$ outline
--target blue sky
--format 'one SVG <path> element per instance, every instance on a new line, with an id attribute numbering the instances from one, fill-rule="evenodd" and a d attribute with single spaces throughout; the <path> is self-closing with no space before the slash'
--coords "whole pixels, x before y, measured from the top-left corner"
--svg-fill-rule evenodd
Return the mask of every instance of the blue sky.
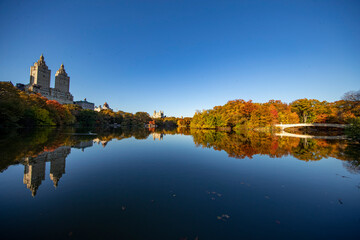
<path id="1" fill-rule="evenodd" d="M 52 71 L 51 82 L 54 87 L 54 76 L 62 62 L 71 78 L 70 89 L 76 101 L 85 98 L 99 106 L 107 101 L 112 108 L 129 112 L 163 110 L 167 116 L 192 116 L 196 110 L 208 109 L 234 99 L 251 99 L 256 102 L 265 102 L 271 99 L 278 99 L 288 103 L 299 98 L 313 98 L 330 101 L 338 100 L 347 91 L 360 89 L 360 1 L 314 1 L 268 1 L 239 1 L 153 0 L 135 1 L 15 1 L 0 1 L 0 81 L 28 83 L 30 68 L 43 52 L 47 64 Z"/>

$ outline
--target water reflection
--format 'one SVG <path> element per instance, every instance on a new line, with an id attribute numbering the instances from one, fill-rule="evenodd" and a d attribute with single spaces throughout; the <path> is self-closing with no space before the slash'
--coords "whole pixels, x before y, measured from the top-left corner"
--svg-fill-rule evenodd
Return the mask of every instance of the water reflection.
<path id="1" fill-rule="evenodd" d="M 23 182 L 31 192 L 34 197 L 43 180 L 45 180 L 46 162 L 50 162 L 50 178 L 53 182 L 55 187 L 57 187 L 61 178 L 65 172 L 66 158 L 71 152 L 71 148 L 81 149 L 83 151 L 87 148 L 91 148 L 95 144 L 100 145 L 105 148 L 109 142 L 115 139 L 120 140 L 132 137 L 136 139 L 146 139 L 151 135 L 151 139 L 162 141 L 167 134 L 173 135 L 175 134 L 192 135 L 195 146 L 206 148 L 211 148 L 218 151 L 226 151 L 229 157 L 241 159 L 247 158 L 251 159 L 255 155 L 267 155 L 274 158 L 279 158 L 290 155 L 302 161 L 318 161 L 322 159 L 331 157 L 344 161 L 343 166 L 352 173 L 360 173 L 360 149 L 358 145 L 344 140 L 329 140 L 282 137 L 266 133 L 254 132 L 238 133 L 234 133 L 206 130 L 191 130 L 182 128 L 169 130 L 141 129 L 117 129 L 105 131 L 101 130 L 51 129 L 45 128 L 30 132 L 14 133 L 1 140 L 0 145 L 2 154 L 0 164 L 0 168 L 1 172 L 6 170 L 10 165 L 19 164 L 24 164 L 24 173 Z M 88 133 L 92 131 L 98 132 L 96 134 Z"/>
<path id="2" fill-rule="evenodd" d="M 240 159 L 251 158 L 255 155 L 259 154 L 279 158 L 290 155 L 300 160 L 307 161 L 316 161 L 330 157 L 350 162 L 352 166 L 352 169 L 358 169 L 360 164 L 359 145 L 345 140 L 311 139 L 304 138 L 282 137 L 267 133 L 260 132 L 232 133 L 222 132 L 207 130 L 191 130 L 191 134 L 193 137 L 195 144 L 200 147 L 212 148 L 219 151 L 223 150 L 227 152 L 229 156 Z"/>
<path id="3" fill-rule="evenodd" d="M 163 133 L 153 132 L 151 133 L 153 137 L 154 142 L 156 139 L 160 141 L 163 140 L 164 134 Z"/>
<path id="4" fill-rule="evenodd" d="M 50 178 L 53 182 L 56 188 L 60 179 L 65 172 L 65 163 L 66 158 L 70 153 L 72 149 L 68 146 L 63 146 L 49 152 L 44 152 L 35 157 L 25 157 L 22 163 L 25 165 L 23 182 L 31 192 L 34 197 L 37 190 L 45 178 L 46 162 L 50 162 Z"/>

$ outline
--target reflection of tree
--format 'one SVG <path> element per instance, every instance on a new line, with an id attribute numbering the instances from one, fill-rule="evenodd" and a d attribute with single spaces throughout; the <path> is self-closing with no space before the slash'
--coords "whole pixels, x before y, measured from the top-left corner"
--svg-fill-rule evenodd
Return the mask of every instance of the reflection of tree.
<path id="1" fill-rule="evenodd" d="M 350 144 L 346 146 L 344 153 L 347 158 L 348 161 L 344 162 L 344 167 L 349 171 L 353 173 L 360 173 L 360 146 L 357 144 Z"/>
<path id="2" fill-rule="evenodd" d="M 160 129 L 158 128 L 152 131 L 159 134 L 168 135 L 181 134 L 188 135 L 192 134 L 195 145 L 222 151 L 226 151 L 230 157 L 242 159 L 247 157 L 250 158 L 257 154 L 268 155 L 271 157 L 279 157 L 291 155 L 300 160 L 309 161 L 319 160 L 323 158 L 331 157 L 346 161 L 345 166 L 349 171 L 353 171 L 359 172 L 360 158 L 360 148 L 358 144 L 351 144 L 345 140 L 336 140 L 304 139 L 283 137 L 279 137 L 263 132 L 247 131 L 235 133 L 224 132 L 212 130 L 204 130 L 183 128 L 173 129 Z M 2 171 L 12 164 L 22 163 L 23 159 L 27 157 L 35 157 L 45 152 L 51 152 L 61 146 L 78 147 L 84 146 L 85 143 L 97 140 L 102 143 L 106 143 L 114 139 L 120 140 L 133 137 L 137 139 L 146 139 L 152 133 L 148 129 L 142 128 L 90 129 L 76 129 L 70 128 L 66 129 L 44 128 L 27 131 L 14 132 L 0 136 L 0 149 L 1 153 L 0 166 L 0 171 Z M 96 135 L 87 134 L 90 132 L 96 132 Z"/>
<path id="3" fill-rule="evenodd" d="M 36 157 L 45 152 L 52 152 L 62 146 L 75 146 L 73 147 L 81 146 L 81 143 L 92 141 L 96 138 L 103 143 L 116 139 L 120 140 L 126 138 L 134 137 L 137 139 L 146 139 L 150 133 L 147 129 L 141 128 L 97 129 L 83 129 L 65 128 L 61 129 L 51 128 L 36 128 L 29 130 L 13 131 L 5 135 L 0 135 L 0 149 L 1 153 L 0 164 L 0 171 L 4 171 L 9 165 L 20 163 L 27 157 Z M 93 132 L 96 131 L 97 135 L 88 134 L 89 132 Z"/>
<path id="4" fill-rule="evenodd" d="M 12 164 L 19 163 L 23 158 L 32 156 L 34 157 L 45 151 L 51 151 L 62 145 L 64 145 L 70 141 L 70 135 L 61 133 L 65 129 L 58 130 L 54 128 L 39 128 L 37 129 L 22 129 L 18 131 L 15 130 L 10 133 L 6 135 L 1 135 L 0 144 L 1 157 L 0 162 L 0 171 L 2 171 Z M 71 130 L 66 130 L 66 132 L 71 132 Z"/>
<path id="5" fill-rule="evenodd" d="M 178 127 L 177 130 L 178 135 L 179 134 L 186 135 L 190 135 L 191 133 L 190 132 L 190 128 L 182 127 Z"/>
<path id="6" fill-rule="evenodd" d="M 317 145 L 314 139 L 301 139 L 300 142 L 297 147 L 296 147 L 292 150 L 292 154 L 295 158 L 306 161 L 313 160 L 311 161 L 321 160 L 323 157 L 320 153 Z"/>
<path id="7" fill-rule="evenodd" d="M 196 130 L 192 129 L 191 132 L 193 136 L 196 145 L 210 148 L 211 147 L 217 150 L 224 150 L 228 153 L 230 157 L 240 158 L 241 159 L 246 157 L 251 158 L 256 154 L 264 154 L 269 155 L 272 157 L 279 157 L 289 154 L 289 148 L 297 145 L 298 139 L 283 138 L 279 138 L 267 133 L 253 132 L 244 132 L 240 134 L 215 131 L 207 130 Z"/>
<path id="8" fill-rule="evenodd" d="M 345 165 L 350 171 L 360 171 L 360 147 L 356 144 L 350 144 L 344 140 L 333 140 L 307 139 L 291 138 L 285 137 L 281 138 L 267 133 L 251 131 L 248 132 L 236 133 L 221 132 L 213 130 L 201 130 L 191 129 L 191 133 L 193 136 L 194 142 L 196 145 L 221 151 L 222 150 L 226 151 L 229 155 L 231 157 L 242 159 L 246 157 L 251 158 L 257 154 L 269 155 L 271 157 L 280 157 L 288 155 L 291 155 L 300 160 L 307 161 L 316 161 L 325 158 L 331 157 L 347 161 Z"/>

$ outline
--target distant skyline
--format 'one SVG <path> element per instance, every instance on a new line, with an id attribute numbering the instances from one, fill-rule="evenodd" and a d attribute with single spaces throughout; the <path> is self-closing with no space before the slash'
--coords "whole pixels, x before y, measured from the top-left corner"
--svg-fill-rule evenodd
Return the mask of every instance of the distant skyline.
<path id="1" fill-rule="evenodd" d="M 107 101 L 112 109 L 130 112 L 144 111 L 151 114 L 162 109 L 167 116 L 193 116 L 196 110 L 208 109 L 235 99 L 252 100 L 256 102 L 266 102 L 273 99 L 289 103 L 299 98 L 312 98 L 329 101 L 339 100 L 347 91 L 360 90 L 360 1 L 305 1 L 256 1 L 188 1 L 184 0 L 142 1 L 131 0 L 127 1 L 0 1 L 0 81 L 10 81 L 14 83 L 29 83 L 30 67 L 43 53 L 47 64 L 51 70 L 51 87 L 55 82 L 55 73 L 63 62 L 70 77 L 70 91 L 74 96 L 74 100 L 86 99 L 98 106 Z"/>

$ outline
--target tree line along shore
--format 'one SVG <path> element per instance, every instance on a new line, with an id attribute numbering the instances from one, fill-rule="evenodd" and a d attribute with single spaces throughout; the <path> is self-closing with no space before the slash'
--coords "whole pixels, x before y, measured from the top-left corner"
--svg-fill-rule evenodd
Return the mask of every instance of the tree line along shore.
<path id="1" fill-rule="evenodd" d="M 79 106 L 74 104 L 60 104 L 54 100 L 49 100 L 39 94 L 24 91 L 20 91 L 9 82 L 0 82 L 0 129 L 23 127 L 48 126 L 78 126 L 82 127 L 95 126 L 136 126 L 141 127 L 153 120 L 147 112 L 138 112 L 134 114 L 122 111 L 115 112 L 108 109 L 104 109 L 99 112 L 83 109 Z M 172 117 L 155 120 L 157 126 L 166 126 L 170 127 L 179 125 L 190 123 L 188 118 L 181 119 Z"/>
<path id="2" fill-rule="evenodd" d="M 298 99 L 289 104 L 281 102 L 280 100 L 271 100 L 265 103 L 255 103 L 251 101 L 239 100 L 228 101 L 224 106 L 217 106 L 209 110 L 197 111 L 192 118 L 181 118 L 171 117 L 160 119 L 152 119 L 148 113 L 144 112 L 138 112 L 134 114 L 121 111 L 114 112 L 114 111 L 107 109 L 97 112 L 90 110 L 84 110 L 80 106 L 72 104 L 66 104 L 62 105 L 53 100 L 49 100 L 41 95 L 28 92 L 21 91 L 14 87 L 11 83 L 5 82 L 0 82 L 0 128 L 26 127 L 43 126 L 61 126 L 65 125 L 84 126 L 107 126 L 115 124 L 121 126 L 137 126 L 141 127 L 153 120 L 157 126 L 176 127 L 187 127 L 203 129 L 230 129 L 236 131 L 240 131 L 244 129 L 253 129 L 270 128 L 276 124 L 313 123 L 334 123 L 349 124 L 351 127 L 350 134 L 360 135 L 360 91 L 346 93 L 341 100 L 333 102 L 321 101 L 314 99 Z"/>

